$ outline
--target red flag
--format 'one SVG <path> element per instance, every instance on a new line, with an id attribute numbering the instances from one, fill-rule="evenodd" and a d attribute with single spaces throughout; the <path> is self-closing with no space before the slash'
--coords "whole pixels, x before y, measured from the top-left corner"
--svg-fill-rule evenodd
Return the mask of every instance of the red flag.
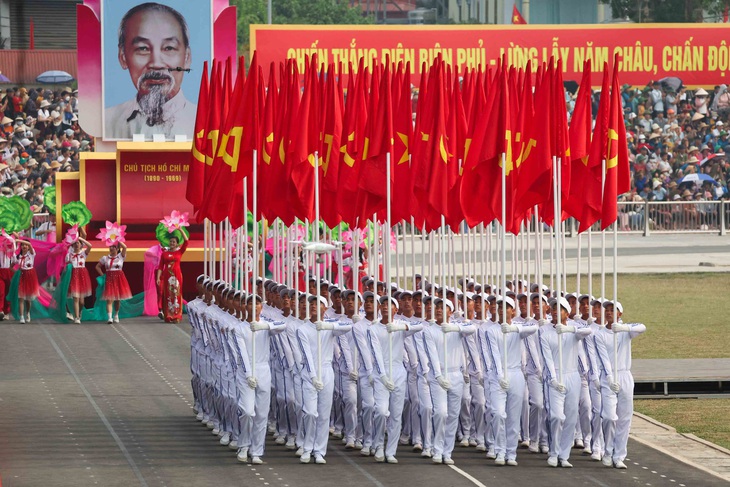
<path id="1" fill-rule="evenodd" d="M 276 66 L 273 61 L 270 66 L 270 70 L 268 86 L 266 93 L 261 131 L 261 153 L 259 171 L 259 207 L 262 214 L 268 219 L 272 221 L 276 218 L 271 205 L 272 201 L 278 196 L 275 194 L 276 184 L 276 180 L 272 178 L 272 155 L 276 149 L 274 144 L 275 116 L 277 112 L 278 90 L 276 79 Z"/>
<path id="2" fill-rule="evenodd" d="M 564 211 L 580 221 L 583 212 L 585 192 L 583 182 L 586 178 L 590 178 L 588 171 L 588 155 L 590 150 L 592 123 L 591 100 L 591 77 L 592 63 L 588 59 L 584 64 L 583 75 L 578 91 L 569 129 L 571 150 L 571 182 L 569 194 L 567 200 L 562 203 Z"/>
<path id="3" fill-rule="evenodd" d="M 364 129 L 367 118 L 367 110 L 366 95 L 368 88 L 368 74 L 365 70 L 363 61 L 361 57 L 357 76 L 351 73 L 348 89 L 347 101 L 343 123 L 343 130 L 341 140 L 341 165 L 338 177 L 338 186 L 337 209 L 343 220 L 353 228 L 356 224 L 356 195 L 358 191 L 358 180 L 361 163 L 360 158 Z"/>
<path id="4" fill-rule="evenodd" d="M 325 120 L 322 140 L 323 150 L 321 155 L 322 167 L 322 204 L 320 205 L 322 218 L 329 228 L 334 228 L 341 220 L 336 209 L 337 189 L 341 154 L 340 150 L 343 124 L 343 96 L 340 78 L 335 81 L 335 66 L 330 64 L 324 100 Z"/>
<path id="5" fill-rule="evenodd" d="M 316 166 L 319 172 L 319 180 L 321 184 L 321 162 L 317 164 L 315 153 L 319 150 L 320 122 L 319 81 L 317 73 L 317 61 L 314 57 L 309 64 L 305 77 L 305 81 L 303 94 L 296 118 L 296 130 L 293 135 L 287 158 L 291 158 L 291 182 L 293 187 L 289 195 L 289 203 L 293 206 L 297 217 L 313 221 L 315 217 L 314 204 L 315 197 L 314 184 L 314 171 Z"/>
<path id="6" fill-rule="evenodd" d="M 395 134 L 394 139 L 394 151 L 393 168 L 394 190 L 392 194 L 392 222 L 407 221 L 414 215 L 413 180 L 410 156 L 413 133 L 412 103 L 410 83 L 410 63 L 407 63 L 401 81 L 401 86 L 393 126 Z"/>
<path id="7" fill-rule="evenodd" d="M 204 173 L 204 189 L 203 198 L 198 213 L 197 220 L 200 221 L 209 217 L 209 208 L 211 204 L 211 200 L 216 198 L 215 194 L 211 189 L 211 184 L 215 158 L 218 148 L 219 135 L 222 122 L 222 105 L 224 97 L 222 87 L 222 70 L 220 61 L 214 61 L 210 81 L 208 103 L 208 116 L 205 124 L 206 130 L 205 138 L 203 142 L 203 154 L 205 158 L 206 167 Z"/>
<path id="8" fill-rule="evenodd" d="M 513 5 L 512 22 L 512 24 L 527 24 L 527 22 L 521 14 L 516 5 Z"/>
<path id="9" fill-rule="evenodd" d="M 445 215 L 446 223 L 456 232 L 464 217 L 460 202 L 459 194 L 461 189 L 464 150 L 467 128 L 467 121 L 458 76 L 454 76 L 447 125 L 447 151 L 451 159 L 448 163 L 447 182 L 448 189 L 446 214 Z"/>
<path id="10" fill-rule="evenodd" d="M 606 169 L 601 218 L 601 230 L 605 229 L 617 220 L 617 200 L 618 196 L 630 190 L 630 179 L 628 151 L 618 75 L 618 57 L 615 57 L 609 108 L 609 117 L 607 134 Z"/>
<path id="11" fill-rule="evenodd" d="M 205 172 L 206 168 L 205 157 L 205 147 L 207 139 L 207 130 L 209 95 L 208 62 L 204 61 L 203 70 L 201 79 L 194 133 L 194 138 L 186 190 L 186 198 L 193 206 L 196 213 L 202 204 L 204 198 L 205 184 Z"/>
<path id="12" fill-rule="evenodd" d="M 580 219 L 579 232 L 583 232 L 594 224 L 601 217 L 602 207 L 603 181 L 602 166 L 606 156 L 609 116 L 609 101 L 610 97 L 609 88 L 610 79 L 607 64 L 604 64 L 603 80 L 598 112 L 596 118 L 590 150 L 588 157 L 588 176 L 583 179 L 582 189 L 585 196 L 582 215 Z"/>

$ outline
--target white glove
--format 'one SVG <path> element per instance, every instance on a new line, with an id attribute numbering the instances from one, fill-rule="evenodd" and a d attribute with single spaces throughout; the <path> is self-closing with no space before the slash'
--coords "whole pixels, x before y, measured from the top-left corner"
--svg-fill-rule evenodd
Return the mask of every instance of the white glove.
<path id="1" fill-rule="evenodd" d="M 354 314 L 352 318 L 353 323 L 356 323 L 360 321 L 361 319 L 361 318 L 358 314 Z"/>
<path id="2" fill-rule="evenodd" d="M 390 323 L 386 326 L 388 333 L 392 333 L 396 332 L 405 331 L 407 330 L 407 326 L 405 324 L 399 323 Z"/>
<path id="3" fill-rule="evenodd" d="M 395 385 L 393 381 L 386 376 L 385 375 L 380 377 L 380 380 L 384 386 L 389 392 L 393 392 L 395 389 Z"/>
<path id="4" fill-rule="evenodd" d="M 334 325 L 333 323 L 323 322 L 320 321 L 316 323 L 316 330 L 319 331 L 328 330 L 332 330 L 334 329 Z"/>
<path id="5" fill-rule="evenodd" d="M 561 393 L 565 393 L 566 389 L 564 385 L 560 384 L 556 379 L 552 379 L 550 382 L 550 386 L 557 391 Z"/>
<path id="6" fill-rule="evenodd" d="M 351 380 L 353 381 L 357 381 L 359 378 L 358 373 L 355 371 L 350 371 L 348 375 Z"/>
<path id="7" fill-rule="evenodd" d="M 597 320 L 596 319 L 595 317 L 591 316 L 587 321 L 588 325 L 590 325 L 595 324 Z"/>
<path id="8" fill-rule="evenodd" d="M 557 333 L 557 334 L 561 335 L 565 333 L 575 333 L 576 329 L 575 326 L 568 326 L 558 323 L 555 328 Z"/>
<path id="9" fill-rule="evenodd" d="M 482 386 L 484 386 L 484 378 L 482 374 L 481 373 L 477 375 L 477 377 L 478 383 Z"/>
<path id="10" fill-rule="evenodd" d="M 312 383 L 315 389 L 319 392 L 320 392 L 324 389 L 324 385 L 322 381 L 320 379 L 316 378 L 314 378 L 313 380 L 312 378 Z"/>
<path id="11" fill-rule="evenodd" d="M 444 324 L 440 326 L 442 333 L 447 334 L 445 333 L 455 332 L 459 332 L 460 330 L 460 326 L 458 325 L 454 325 Z"/>
<path id="12" fill-rule="evenodd" d="M 600 391 L 600 381 L 597 379 L 593 379 L 592 381 L 593 385 L 596 389 L 596 390 Z"/>
<path id="13" fill-rule="evenodd" d="M 368 378 L 368 382 L 371 387 L 374 385 L 374 381 L 373 376 L 369 376 Z"/>
<path id="14" fill-rule="evenodd" d="M 510 325 L 505 323 L 501 325 L 501 327 L 502 333 L 506 334 L 511 333 L 515 333 L 519 332 L 519 329 L 517 325 Z"/>
<path id="15" fill-rule="evenodd" d="M 550 321 L 544 318 L 540 319 L 538 321 L 539 326 L 541 326 L 541 327 L 551 323 Z"/>
<path id="16" fill-rule="evenodd" d="M 250 328 L 252 332 L 261 331 L 270 329 L 270 327 L 269 323 L 263 322 L 253 322 L 255 323 L 251 323 Z"/>
<path id="17" fill-rule="evenodd" d="M 438 383 L 442 388 L 443 389 L 448 391 L 451 387 L 451 385 L 449 381 L 441 376 L 440 376 L 436 378 Z"/>
<path id="18" fill-rule="evenodd" d="M 247 383 L 250 389 L 256 389 L 257 387 L 257 380 L 255 377 L 251 376 L 250 376 L 246 378 L 247 382 Z"/>
<path id="19" fill-rule="evenodd" d="M 463 375 L 464 383 L 468 385 L 469 383 L 470 385 L 470 377 L 468 373 L 464 373 Z"/>
<path id="20" fill-rule="evenodd" d="M 499 384 L 501 388 L 505 391 L 507 391 L 509 388 L 509 384 L 510 386 L 509 380 L 505 378 L 501 378 L 500 380 L 499 378 Z"/>
<path id="21" fill-rule="evenodd" d="M 630 326 L 626 324 L 615 323 L 613 324 L 612 325 L 612 331 L 615 333 L 625 332 L 629 332 L 631 328 Z"/>
<path id="22" fill-rule="evenodd" d="M 620 389 L 620 385 L 616 382 L 610 382 L 609 387 L 611 391 L 617 394 L 619 393 Z"/>

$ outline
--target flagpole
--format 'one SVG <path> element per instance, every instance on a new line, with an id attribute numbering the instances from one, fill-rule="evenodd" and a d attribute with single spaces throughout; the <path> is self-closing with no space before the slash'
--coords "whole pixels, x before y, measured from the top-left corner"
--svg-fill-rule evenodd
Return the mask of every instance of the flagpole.
<path id="1" fill-rule="evenodd" d="M 587 246 L 588 264 L 588 274 L 587 278 L 588 282 L 588 294 L 593 297 L 593 282 L 592 259 L 592 228 L 589 226 L 588 231 Z"/>
<path id="2" fill-rule="evenodd" d="M 353 318 L 357 315 L 359 316 L 359 293 L 360 289 L 359 266 L 359 229 L 356 229 L 351 232 L 352 238 L 351 246 L 352 252 L 352 259 L 353 265 L 351 270 L 352 274 L 352 283 L 354 291 L 354 297 L 355 301 Z M 358 352 L 358 346 L 356 345 L 352 348 L 353 354 L 353 361 L 355 372 L 359 373 Z M 353 319 L 353 337 L 355 337 L 354 325 L 358 323 Z"/>
<path id="3" fill-rule="evenodd" d="M 502 166 L 501 175 L 501 211 L 502 215 L 501 236 L 501 290 L 503 302 L 502 305 L 502 323 L 506 325 L 507 307 L 504 299 L 506 296 L 506 241 L 506 153 L 502 152 L 501 157 Z M 503 378 L 507 380 L 507 334 L 503 332 L 502 337 L 503 352 L 502 357 Z"/>
<path id="4" fill-rule="evenodd" d="M 249 271 L 248 246 L 249 243 L 248 238 L 248 220 L 247 216 L 248 212 L 248 185 L 247 183 L 248 179 L 247 177 L 243 179 L 243 213 L 245 217 L 244 219 L 243 232 L 243 240 L 242 255 L 244 260 L 243 271 L 244 275 L 243 278 L 244 286 L 247 297 L 250 291 L 250 284 L 248 276 Z"/>
<path id="5" fill-rule="evenodd" d="M 582 234 L 578 232 L 577 239 L 577 260 L 576 283 L 576 288 L 577 298 L 579 298 L 581 294 L 581 268 L 582 246 Z M 578 300 L 577 307 L 581 304 Z"/>
<path id="6" fill-rule="evenodd" d="M 434 295 L 434 288 L 436 284 L 435 273 L 435 260 L 434 253 L 435 237 L 433 229 L 429 235 L 429 268 L 428 273 L 431 280 L 432 286 L 432 290 L 431 294 Z M 431 321 L 435 321 L 435 306 L 431 306 Z M 426 227 L 424 221 L 424 233 Z"/>
<path id="7" fill-rule="evenodd" d="M 257 150 L 254 148 L 252 157 L 253 161 L 252 199 L 253 233 L 252 239 L 253 247 L 253 275 L 252 290 L 253 294 L 252 303 L 252 307 L 253 317 L 251 323 L 256 325 L 258 321 L 256 314 L 256 303 L 258 272 L 258 229 L 257 208 L 257 156 Z M 256 359 L 256 347 L 255 332 L 252 331 L 252 375 L 255 379 Z M 247 225 L 247 213 L 244 219 Z"/>
<path id="8" fill-rule="evenodd" d="M 399 250 L 399 239 L 400 235 L 399 229 L 400 225 L 395 226 L 396 245 L 395 254 L 396 264 L 395 268 L 396 268 L 396 282 L 400 287 L 400 274 L 401 270 L 400 268 L 401 258 Z M 390 245 L 387 246 L 390 248 Z"/>
<path id="9" fill-rule="evenodd" d="M 562 297 L 561 260 L 560 238 L 561 220 L 559 200 L 560 200 L 560 168 L 557 157 L 553 155 L 553 169 L 554 179 L 553 177 L 554 211 L 553 226 L 555 237 L 555 268 L 556 272 L 555 276 L 557 285 L 556 292 L 556 296 L 557 304 L 556 311 L 558 315 L 557 323 L 562 324 L 560 317 L 562 307 L 560 302 Z M 559 383 L 563 385 L 563 341 L 561 336 L 558 336 L 559 372 Z"/>
<path id="10" fill-rule="evenodd" d="M 543 228 L 540 223 L 539 214 L 539 208 L 537 205 L 534 207 L 535 211 L 536 239 L 536 269 L 535 281 L 538 285 L 539 304 L 539 319 L 544 320 L 544 307 L 542 302 L 543 290 L 542 291 L 543 283 L 543 232 L 542 234 Z"/>
<path id="11" fill-rule="evenodd" d="M 615 220 L 613 227 L 613 301 L 614 305 L 613 310 L 613 316 L 614 324 L 618 323 L 619 318 L 617 314 L 619 310 L 617 308 L 618 278 L 618 267 L 617 248 L 618 240 L 617 236 L 618 220 Z M 613 353 L 613 368 L 615 376 L 614 380 L 618 381 L 618 334 L 614 332 L 613 335 L 614 342 Z M 616 202 L 611 202 L 611 204 L 616 204 Z"/>
<path id="12" fill-rule="evenodd" d="M 318 151 L 314 152 L 315 163 L 313 168 L 314 172 L 314 185 L 315 207 L 315 220 L 313 233 L 315 243 L 319 243 L 320 206 L 319 187 L 319 158 Z M 315 273 L 317 285 L 316 294 L 317 321 L 321 323 L 321 307 L 319 301 L 319 296 L 321 296 L 320 285 L 320 267 L 315 258 Z M 322 374 L 322 356 L 321 333 L 318 329 L 317 334 L 317 358 L 318 362 L 317 377 L 321 382 Z"/>
<path id="13" fill-rule="evenodd" d="M 440 275 L 442 294 L 442 317 L 443 325 L 447 325 L 446 314 L 446 301 L 447 297 L 446 282 L 446 266 L 444 261 L 445 255 L 443 248 L 445 237 L 445 216 L 441 214 L 441 221 L 439 245 L 440 263 Z M 444 370 L 443 373 L 446 374 L 448 370 L 447 357 L 447 336 L 445 333 L 443 336 L 443 366 Z"/>
<path id="14" fill-rule="evenodd" d="M 385 245 L 385 254 L 387 254 L 387 263 L 385 267 L 388 277 L 388 282 L 386 283 L 388 300 L 388 310 L 387 323 L 392 324 L 392 307 L 390 301 L 392 297 L 392 289 L 390 283 L 390 232 L 392 232 L 391 211 L 392 211 L 391 190 L 391 151 L 386 152 L 386 214 L 388 233 L 387 238 L 382 238 Z M 389 380 L 393 380 L 392 364 L 393 362 L 393 348 L 392 333 L 388 333 L 389 355 Z M 398 245 L 397 234 L 396 235 L 396 259 L 398 259 L 398 254 L 397 249 Z"/>
<path id="15" fill-rule="evenodd" d="M 462 246 L 461 252 L 462 260 L 462 279 L 463 311 L 465 320 L 468 320 L 467 305 L 466 293 L 468 288 L 468 276 L 466 258 L 465 252 L 471 257 L 469 241 L 468 228 L 467 228 L 466 232 L 462 233 L 462 240 L 461 238 Z M 459 226 L 463 225 L 463 221 Z"/>

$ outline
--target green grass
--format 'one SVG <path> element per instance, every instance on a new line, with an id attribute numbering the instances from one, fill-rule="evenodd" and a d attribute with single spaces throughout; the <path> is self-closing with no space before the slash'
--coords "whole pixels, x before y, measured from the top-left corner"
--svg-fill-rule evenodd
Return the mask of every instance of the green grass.
<path id="1" fill-rule="evenodd" d="M 633 357 L 642 359 L 659 358 L 730 358 L 730 335 L 727 330 L 730 317 L 730 301 L 727 294 L 730 289 L 730 273 L 685 273 L 679 274 L 620 274 L 618 280 L 618 297 L 625 311 L 623 318 L 625 322 L 638 322 L 646 324 L 647 332 L 632 343 Z M 613 294 L 612 279 L 606 278 L 606 293 L 610 298 Z M 600 279 L 594 279 L 593 295 L 600 295 Z M 575 279 L 573 275 L 567 279 L 569 288 L 575 288 Z M 582 287 L 584 292 L 588 289 L 583 280 Z"/>
<path id="2" fill-rule="evenodd" d="M 634 400 L 635 410 L 651 417 L 663 423 L 673 426 L 679 433 L 690 433 L 721 446 L 730 449 L 730 424 L 727 420 L 727 414 L 730 403 L 727 399 L 673 399 L 669 400 Z"/>

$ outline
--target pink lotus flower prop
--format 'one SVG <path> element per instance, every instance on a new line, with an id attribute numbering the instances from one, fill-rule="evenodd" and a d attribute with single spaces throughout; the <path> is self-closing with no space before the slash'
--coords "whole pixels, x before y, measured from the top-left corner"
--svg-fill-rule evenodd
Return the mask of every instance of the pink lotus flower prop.
<path id="1" fill-rule="evenodd" d="M 120 243 L 125 242 L 126 229 L 126 225 L 119 225 L 115 222 L 106 221 L 105 228 L 102 228 L 96 238 L 102 240 L 107 247 Z"/>
<path id="2" fill-rule="evenodd" d="M 6 233 L 4 228 L 0 233 L 0 250 L 6 257 L 10 257 L 13 255 L 15 246 L 14 247 L 15 240 L 12 236 Z"/>
<path id="3" fill-rule="evenodd" d="M 169 216 L 167 216 L 159 222 L 163 223 L 170 233 L 180 229 L 183 227 L 187 227 L 190 225 L 188 220 L 189 216 L 189 212 L 182 213 L 174 209 Z"/>
<path id="4" fill-rule="evenodd" d="M 65 243 L 70 246 L 71 245 L 79 239 L 79 236 L 78 225 L 73 225 L 67 232 L 64 239 L 64 243 Z"/>

